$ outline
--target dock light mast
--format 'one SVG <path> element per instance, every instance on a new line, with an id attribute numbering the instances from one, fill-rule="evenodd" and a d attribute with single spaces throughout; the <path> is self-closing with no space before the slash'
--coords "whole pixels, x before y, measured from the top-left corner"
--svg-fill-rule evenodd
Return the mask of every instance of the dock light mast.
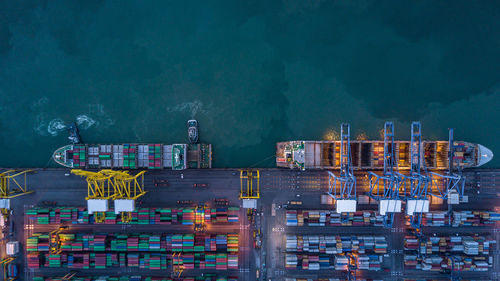
<path id="1" fill-rule="evenodd" d="M 379 202 L 379 212 L 384 218 L 384 227 L 392 227 L 394 220 L 394 214 L 401 212 L 401 194 L 405 194 L 405 190 L 404 179 L 400 173 L 398 173 L 398 169 L 394 151 L 394 129 L 393 122 L 385 122 L 384 129 L 384 169 L 383 176 L 372 172 L 368 172 L 370 190 L 368 196 Z"/>
<path id="2" fill-rule="evenodd" d="M 446 174 L 441 174 L 434 172 L 429 172 L 431 187 L 431 195 L 435 197 L 448 200 L 450 204 L 457 204 L 463 199 L 465 183 L 465 176 L 462 175 L 462 167 L 458 166 L 456 170 L 453 163 L 454 153 L 454 138 L 453 134 L 454 132 L 453 128 L 449 128 L 449 135 L 448 170 Z"/>
<path id="3" fill-rule="evenodd" d="M 348 212 L 356 212 L 356 179 L 353 173 L 350 142 L 350 125 L 347 123 L 342 123 L 341 126 L 340 157 L 340 175 L 338 176 L 329 171 L 329 186 L 328 195 L 332 197 L 335 200 L 337 213 Z M 335 153 L 335 146 L 334 151 Z"/>
<path id="4" fill-rule="evenodd" d="M 428 176 L 422 173 L 422 161 L 423 157 L 422 150 L 422 142 L 421 123 L 416 121 L 411 123 L 410 159 L 410 166 L 411 164 L 410 174 L 406 177 L 409 182 L 410 190 L 407 196 L 406 214 L 410 217 L 410 224 L 416 229 L 420 229 L 423 213 L 429 212 L 429 199 L 427 198 L 429 189 L 429 182 L 430 180 Z"/>
<path id="5" fill-rule="evenodd" d="M 4 216 L 8 215 L 8 212 L 10 208 L 10 199 L 20 196 L 28 194 L 33 193 L 33 191 L 27 191 L 27 174 L 35 171 L 31 170 L 25 170 L 17 172 L 14 170 L 7 170 L 7 171 L 0 173 L 0 207 L 1 211 Z"/>
<path id="6" fill-rule="evenodd" d="M 113 198 L 117 192 L 117 187 L 112 179 L 112 176 L 106 174 L 101 171 L 99 172 L 95 172 L 87 171 L 79 169 L 72 169 L 71 173 L 85 178 L 87 182 L 88 195 L 85 199 L 87 200 L 87 207 L 88 213 L 94 215 L 94 220 L 98 223 L 104 222 L 105 218 L 105 212 L 108 211 L 108 200 Z"/>
<path id="7" fill-rule="evenodd" d="M 126 171 L 116 171 L 107 169 L 100 171 L 104 174 L 112 177 L 115 185 L 116 189 L 115 193 L 113 197 L 115 214 L 121 214 L 121 219 L 123 223 L 127 223 L 132 220 L 132 216 L 131 212 L 135 211 L 135 200 L 147 193 L 144 189 L 144 175 L 147 171 L 141 171 L 135 175 L 131 175 Z"/>

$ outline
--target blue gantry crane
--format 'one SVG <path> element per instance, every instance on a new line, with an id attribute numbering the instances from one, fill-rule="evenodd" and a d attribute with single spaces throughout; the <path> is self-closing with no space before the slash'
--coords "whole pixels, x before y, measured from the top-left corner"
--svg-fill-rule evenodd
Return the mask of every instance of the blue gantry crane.
<path id="1" fill-rule="evenodd" d="M 392 122 L 385 122 L 384 129 L 384 170 L 382 176 L 373 172 L 368 172 L 369 184 L 369 191 L 368 196 L 379 202 L 379 212 L 384 218 L 384 227 L 392 227 L 394 220 L 394 214 L 397 212 L 401 212 L 401 206 L 402 194 L 404 195 L 406 191 L 405 190 L 404 180 L 398 170 L 394 151 L 395 147 L 394 142 L 394 126 Z"/>
<path id="2" fill-rule="evenodd" d="M 340 175 L 338 176 L 329 171 L 329 189 L 328 194 L 335 200 L 337 213 L 346 212 L 356 212 L 356 179 L 354 175 L 351 161 L 350 131 L 350 125 L 347 123 L 341 123 L 341 130 L 340 153 Z"/>
<path id="3" fill-rule="evenodd" d="M 448 170 L 446 174 L 442 174 L 434 172 L 429 172 L 430 181 L 431 185 L 431 195 L 438 198 L 450 200 L 452 204 L 456 204 L 463 199 L 465 183 L 465 178 L 462 174 L 462 169 L 459 165 L 455 170 L 454 163 L 454 144 L 453 135 L 454 131 L 453 128 L 449 128 L 449 135 Z M 451 194 L 458 198 L 450 198 Z"/>
<path id="4" fill-rule="evenodd" d="M 429 210 L 429 201 L 428 197 L 429 189 L 429 182 L 430 180 L 422 166 L 423 159 L 422 150 L 422 140 L 421 123 L 416 121 L 411 124 L 410 156 L 410 170 L 409 175 L 405 176 L 405 182 L 408 182 L 409 188 L 409 192 L 406 196 L 406 214 L 409 216 L 411 225 L 416 229 L 420 229 L 423 213 L 428 212 Z"/>

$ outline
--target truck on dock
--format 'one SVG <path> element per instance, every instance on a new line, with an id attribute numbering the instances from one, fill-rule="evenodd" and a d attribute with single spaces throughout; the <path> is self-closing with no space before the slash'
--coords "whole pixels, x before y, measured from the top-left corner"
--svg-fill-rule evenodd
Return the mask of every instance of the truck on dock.
<path id="1" fill-rule="evenodd" d="M 155 187 L 164 187 L 168 186 L 168 180 L 166 179 L 159 178 L 155 178 L 153 181 Z"/>

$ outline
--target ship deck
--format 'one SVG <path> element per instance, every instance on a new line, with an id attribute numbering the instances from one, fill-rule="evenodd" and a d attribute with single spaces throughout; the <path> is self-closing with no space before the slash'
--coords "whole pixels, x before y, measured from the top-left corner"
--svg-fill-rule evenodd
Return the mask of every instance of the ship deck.
<path id="1" fill-rule="evenodd" d="M 394 229 L 383 229 L 379 227 L 285 227 L 284 222 L 285 209 L 277 207 L 291 200 L 297 200 L 296 195 L 300 194 L 304 209 L 325 209 L 324 205 L 319 205 L 320 197 L 326 190 L 328 177 L 325 171 L 304 171 L 277 169 L 260 169 L 260 178 L 261 197 L 257 206 L 263 215 L 257 217 L 256 224 L 250 224 L 244 211 L 240 211 L 240 224 L 219 229 L 219 231 L 235 231 L 240 233 L 239 269 L 225 272 L 212 271 L 224 275 L 235 275 L 242 281 L 256 280 L 255 273 L 257 269 L 261 269 L 261 280 L 283 280 L 287 277 L 317 278 L 322 277 L 345 277 L 345 273 L 336 271 L 308 271 L 288 270 L 284 269 L 284 235 L 288 233 L 316 233 L 331 234 L 354 233 L 369 233 L 383 235 L 388 238 L 390 256 L 386 260 L 384 266 L 392 268 L 392 273 L 386 272 L 359 271 L 356 277 L 389 280 L 402 280 L 406 278 L 442 279 L 447 276 L 433 272 L 404 270 L 402 255 L 403 239 L 408 227 L 404 225 L 402 217 L 397 215 Z M 142 207 L 176 207 L 176 200 L 191 200 L 195 202 L 205 202 L 218 198 L 228 198 L 231 205 L 240 205 L 242 201 L 238 199 L 240 186 L 239 171 L 234 169 L 220 169 L 194 170 L 181 171 L 163 170 L 147 171 L 145 178 L 145 188 L 149 192 L 140 199 Z M 14 211 L 14 238 L 23 244 L 29 233 L 54 231 L 55 226 L 42 226 L 34 225 L 24 220 L 23 213 L 25 209 L 35 205 L 40 205 L 43 200 L 57 201 L 59 205 L 70 206 L 85 206 L 85 197 L 87 193 L 85 180 L 75 175 L 68 175 L 69 169 L 38 169 L 35 174 L 28 174 L 28 186 L 35 193 L 12 199 L 11 205 Z M 469 195 L 469 203 L 453 206 L 457 210 L 491 210 L 497 206 L 500 192 L 500 170 L 475 169 L 466 171 L 466 195 Z M 135 232 L 152 232 L 187 233 L 193 230 L 177 226 L 152 225 L 146 226 L 100 225 L 80 226 L 74 225 L 69 227 L 75 231 Z M 152 276 L 169 275 L 171 271 L 163 272 L 134 269 L 112 268 L 114 269 L 100 269 L 78 270 L 78 276 L 107 275 L 147 275 Z M 500 233 L 496 227 L 472 227 L 441 227 L 439 228 L 424 228 L 425 233 L 469 233 L 473 232 L 488 233 L 500 242 Z M 17 260 L 21 262 L 20 273 L 21 280 L 30 280 L 34 276 L 62 276 L 70 271 L 67 269 L 50 269 L 30 270 L 26 267 L 24 251 Z M 494 250 L 494 266 L 487 272 L 474 273 L 458 272 L 459 276 L 466 278 L 498 280 L 500 269 L 499 242 Z M 252 231 L 259 226 L 263 231 L 263 248 L 259 251 L 252 248 Z M 193 183 L 206 183 L 210 186 L 201 192 L 194 192 Z M 155 187 L 153 183 L 154 179 L 166 179 L 169 185 L 165 187 Z M 365 181 L 359 180 L 358 195 L 365 191 L 367 187 Z M 186 270 L 182 276 L 192 276 L 202 273 L 198 270 Z M 432 209 L 448 210 L 448 205 L 433 205 Z M 374 209 L 374 205 L 358 206 L 358 209 Z M 363 179 L 365 173 L 357 173 L 358 178 Z M 276 206 L 274 213 L 271 206 Z M 264 274 L 264 263 L 267 267 Z"/>
<path id="2" fill-rule="evenodd" d="M 340 141 L 292 141 L 290 142 L 281 142 L 277 143 L 276 152 L 277 166 L 281 167 L 305 169 L 340 169 Z M 363 141 L 354 140 L 350 142 L 351 166 L 354 170 L 381 170 L 384 166 L 384 142 L 371 140 Z M 423 157 L 422 161 L 423 165 L 429 169 L 442 170 L 448 169 L 449 163 L 449 143 L 446 141 L 424 141 L 420 144 Z M 470 168 L 477 166 L 477 145 L 465 142 L 454 142 L 455 150 L 459 149 L 463 149 L 467 152 L 459 151 L 455 151 L 453 159 L 455 167 Z M 394 158 L 399 169 L 404 170 L 410 170 L 410 141 L 394 141 Z M 391 145 L 389 145 L 389 150 L 392 150 Z"/>

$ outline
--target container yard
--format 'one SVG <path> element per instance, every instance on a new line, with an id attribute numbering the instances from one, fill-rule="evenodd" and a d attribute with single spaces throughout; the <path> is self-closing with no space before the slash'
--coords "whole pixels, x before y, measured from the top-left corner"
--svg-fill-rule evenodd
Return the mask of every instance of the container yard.
<path id="1" fill-rule="evenodd" d="M 162 277 L 140 276 L 118 276 L 120 277 L 112 276 L 98 276 L 78 277 L 71 279 L 77 281 L 237 281 L 238 279 L 234 277 L 229 277 L 219 276 L 212 274 L 206 274 L 209 276 L 203 277 L 186 277 L 176 278 Z M 65 280 L 63 275 L 63 277 L 34 277 L 33 281 L 61 281 Z"/>
<path id="2" fill-rule="evenodd" d="M 4 236 L 8 242 L 19 241 L 5 248 L 4 255 L 13 259 L 4 268 L 5 277 L 20 280 L 138 280 L 283 280 L 315 280 L 322 281 L 345 280 L 449 280 L 458 276 L 464 280 L 498 280 L 500 267 L 499 252 L 499 240 L 500 210 L 498 206 L 498 186 L 500 182 L 500 170 L 475 170 L 465 171 L 468 201 L 453 205 L 442 199 L 434 201 L 429 212 L 422 214 L 419 229 L 414 224 L 414 219 L 402 212 L 394 215 L 394 224 L 388 227 L 386 218 L 379 213 L 377 202 L 365 195 L 367 191 L 362 174 L 356 174 L 361 179 L 357 187 L 358 209 L 354 212 L 336 212 L 334 200 L 325 199 L 329 178 L 327 172 L 312 170 L 306 171 L 267 169 L 259 169 L 259 196 L 256 209 L 246 209 L 240 193 L 242 186 L 239 170 L 189 169 L 180 171 L 148 168 L 143 182 L 146 193 L 135 200 L 135 208 L 130 211 L 115 211 L 114 199 L 109 199 L 108 209 L 104 211 L 91 211 L 85 199 L 89 196 L 87 180 L 64 169 L 46 169 L 27 174 L 27 183 L 33 193 L 10 199 L 12 212 L 4 221 Z"/>
<path id="3" fill-rule="evenodd" d="M 206 224 L 211 224 L 238 223 L 238 219 L 239 207 L 218 207 L 216 208 L 209 208 L 198 210 L 195 208 L 141 208 L 131 212 L 131 220 L 126 224 L 157 225 L 193 225 L 195 221 L 195 215 L 200 215 Z M 60 208 L 34 208 L 26 210 L 26 218 L 36 224 L 98 224 L 94 219 L 94 215 L 88 213 L 85 207 L 73 208 L 64 207 Z M 117 214 L 111 209 L 105 213 L 105 219 L 101 224 L 123 224 L 121 218 L 121 214 Z"/>

